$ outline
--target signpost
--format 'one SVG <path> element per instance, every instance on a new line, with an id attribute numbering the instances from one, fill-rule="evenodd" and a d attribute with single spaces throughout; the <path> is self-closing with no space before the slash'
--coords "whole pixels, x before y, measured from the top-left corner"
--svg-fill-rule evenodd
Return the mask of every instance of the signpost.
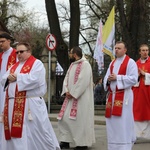
<path id="1" fill-rule="evenodd" d="M 51 82 L 51 51 L 55 50 L 57 44 L 55 36 L 52 34 L 48 34 L 46 38 L 46 46 L 49 51 L 49 63 L 48 76 L 49 74 L 48 81 L 48 111 L 50 114 L 50 100 L 51 96 L 50 92 L 51 88 L 50 90 Z"/>
<path id="2" fill-rule="evenodd" d="M 56 44 L 56 39 L 54 35 L 52 34 L 48 34 L 46 38 L 46 45 L 49 51 L 51 51 L 55 50 L 56 46 L 57 42 Z"/>

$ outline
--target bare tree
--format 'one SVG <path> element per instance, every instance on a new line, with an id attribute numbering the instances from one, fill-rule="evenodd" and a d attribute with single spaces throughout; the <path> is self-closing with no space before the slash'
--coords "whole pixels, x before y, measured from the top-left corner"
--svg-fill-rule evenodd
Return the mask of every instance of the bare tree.
<path id="1" fill-rule="evenodd" d="M 5 25 L 2 21 L 1 19 L 0 21 L 0 31 L 4 31 L 9 33 L 9 31 Z"/>
<path id="2" fill-rule="evenodd" d="M 63 68 L 65 72 L 67 71 L 69 64 L 68 53 L 68 46 L 70 47 L 69 48 L 73 48 L 71 47 L 76 46 L 79 44 L 79 36 L 80 18 L 80 13 L 79 4 L 79 0 L 70 0 L 70 17 L 69 21 L 70 25 L 69 37 L 70 37 L 69 45 L 66 43 L 65 42 L 62 37 L 63 37 L 60 28 L 60 24 L 58 18 L 59 18 L 57 12 L 56 8 L 56 4 L 55 4 L 54 0 L 45 0 L 46 4 L 46 8 L 49 24 L 50 28 L 50 32 L 55 35 L 58 43 L 56 50 L 57 57 L 59 62 Z"/>
<path id="3" fill-rule="evenodd" d="M 63 39 L 62 36 L 60 28 L 59 19 L 58 21 L 58 16 L 56 8 L 56 4 L 55 4 L 54 0 L 45 0 L 46 5 L 46 9 L 49 23 L 50 29 L 50 33 L 54 34 L 57 40 L 57 44 L 56 51 L 58 61 L 61 65 L 66 73 L 67 70 L 69 65 L 68 52 L 68 46 Z"/>
<path id="4" fill-rule="evenodd" d="M 31 11 L 27 11 L 24 6 L 26 4 L 24 3 L 19 0 L 1 0 L 0 3 L 0 20 L 5 28 L 8 28 L 6 29 L 10 31 L 9 32 L 13 34 L 15 32 L 17 32 L 23 29 L 28 27 L 29 25 L 31 26 L 35 25 L 33 20 L 36 12 L 32 13 Z"/>
<path id="5" fill-rule="evenodd" d="M 70 0 L 70 37 L 69 44 L 69 48 L 71 48 L 75 46 L 78 46 L 79 44 L 79 37 L 80 21 L 80 11 L 79 4 L 79 0 Z"/>
<path id="6" fill-rule="evenodd" d="M 122 0 L 116 1 L 116 3 L 119 14 L 120 20 L 121 35 L 123 40 L 127 43 L 128 50 L 128 54 L 134 59 L 137 59 L 138 55 L 138 48 L 140 44 L 144 43 L 148 43 L 148 32 L 150 32 L 148 24 L 149 24 L 148 20 L 148 14 L 149 2 L 145 0 L 133 0 L 129 2 L 130 1 L 126 1 L 126 3 Z"/>

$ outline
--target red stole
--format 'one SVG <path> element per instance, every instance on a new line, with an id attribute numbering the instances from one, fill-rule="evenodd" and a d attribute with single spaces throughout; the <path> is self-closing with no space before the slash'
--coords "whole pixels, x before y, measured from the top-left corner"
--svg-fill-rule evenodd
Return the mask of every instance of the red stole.
<path id="1" fill-rule="evenodd" d="M 7 70 L 12 66 L 12 65 L 16 63 L 16 51 L 14 48 L 8 58 L 7 65 L 6 71 Z M 1 70 L 2 57 L 2 56 L 4 52 L 3 52 L 1 53 L 0 54 L 0 68 Z"/>
<path id="2" fill-rule="evenodd" d="M 112 110 L 112 99 L 113 93 L 110 88 L 110 87 L 109 85 L 109 90 L 110 92 L 108 98 L 108 100 L 106 106 L 105 116 L 106 118 L 110 118 L 111 116 L 112 115 L 117 116 L 121 116 L 122 114 L 123 101 L 124 97 L 124 89 L 118 90 L 117 85 L 116 87 L 115 96 L 113 108 Z M 124 60 L 119 69 L 118 75 L 125 75 L 126 73 L 127 65 L 130 58 L 126 55 L 125 59 Z M 110 74 L 112 74 L 115 60 L 114 60 L 111 65 L 110 68 Z"/>
<path id="3" fill-rule="evenodd" d="M 9 108 L 9 104 L 8 89 L 7 89 L 6 93 L 6 97 L 4 111 L 4 122 L 5 138 L 6 140 L 10 140 L 12 138 L 10 137 L 21 138 L 22 136 L 23 123 L 24 117 L 25 104 L 26 98 L 26 91 L 23 91 L 19 92 L 16 84 L 15 96 L 14 103 L 14 105 L 12 119 L 11 131 L 10 133 L 9 125 L 8 112 Z M 31 55 L 27 61 L 26 61 L 21 70 L 20 73 L 29 73 L 36 59 L 32 56 Z M 14 73 L 19 64 L 19 62 L 18 62 L 11 68 L 10 73 Z"/>

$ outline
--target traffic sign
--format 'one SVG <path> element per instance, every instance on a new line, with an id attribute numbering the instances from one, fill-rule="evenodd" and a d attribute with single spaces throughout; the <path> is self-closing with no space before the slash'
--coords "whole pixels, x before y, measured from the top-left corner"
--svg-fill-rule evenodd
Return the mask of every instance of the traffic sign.
<path id="1" fill-rule="evenodd" d="M 55 36 L 52 34 L 48 34 L 46 38 L 46 45 L 49 51 L 50 50 L 51 51 L 55 50 L 57 44 Z"/>

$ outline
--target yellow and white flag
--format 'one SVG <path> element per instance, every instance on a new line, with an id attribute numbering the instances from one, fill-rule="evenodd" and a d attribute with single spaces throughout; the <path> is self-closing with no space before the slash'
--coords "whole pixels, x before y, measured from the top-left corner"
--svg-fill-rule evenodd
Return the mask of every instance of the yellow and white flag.
<path id="1" fill-rule="evenodd" d="M 104 26 L 103 29 L 102 39 L 103 41 L 103 49 L 104 47 L 103 52 L 105 53 L 111 57 L 111 59 L 114 59 L 115 57 L 114 47 L 115 43 L 115 10 L 114 5 L 113 7 Z"/>
<path id="2" fill-rule="evenodd" d="M 94 56 L 93 56 L 96 61 L 98 66 L 98 71 L 100 75 L 101 73 L 104 69 L 104 59 L 103 48 L 102 33 L 102 29 L 103 27 L 101 19 L 99 25 L 99 26 L 97 39 L 95 48 L 94 52 Z"/>

